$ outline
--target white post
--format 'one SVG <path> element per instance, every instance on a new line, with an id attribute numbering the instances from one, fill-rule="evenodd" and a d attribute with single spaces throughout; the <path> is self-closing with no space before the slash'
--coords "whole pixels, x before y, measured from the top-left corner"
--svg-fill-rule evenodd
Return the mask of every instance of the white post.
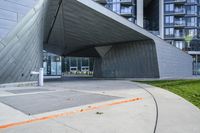
<path id="1" fill-rule="evenodd" d="M 163 40 L 164 38 L 164 0 L 159 0 L 159 30 L 160 36 Z"/>
<path id="2" fill-rule="evenodd" d="M 137 0 L 137 25 L 140 25 L 138 26 L 143 27 L 143 26 L 144 12 L 143 14 L 144 10 L 144 1 L 142 0 Z"/>
<path id="3" fill-rule="evenodd" d="M 198 74 L 198 55 L 196 53 L 196 63 L 195 68 L 196 66 L 196 72 L 195 70 L 196 77 Z"/>
<path id="4" fill-rule="evenodd" d="M 43 86 L 44 84 L 43 80 L 44 82 L 43 77 L 44 79 L 43 72 L 44 74 L 43 69 L 44 68 L 40 68 L 39 72 L 33 71 L 31 71 L 31 74 L 36 75 L 38 75 L 38 86 Z"/>
<path id="5" fill-rule="evenodd" d="M 43 79 L 44 81 L 43 76 L 43 68 L 40 68 L 39 73 L 39 79 L 38 84 L 39 86 L 43 86 L 44 84 Z"/>

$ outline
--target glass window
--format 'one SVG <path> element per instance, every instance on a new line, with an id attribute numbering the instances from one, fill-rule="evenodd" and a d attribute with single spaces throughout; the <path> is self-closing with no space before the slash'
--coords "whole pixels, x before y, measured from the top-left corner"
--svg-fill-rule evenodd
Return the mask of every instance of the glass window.
<path id="1" fill-rule="evenodd" d="M 173 12 L 174 10 L 174 4 L 165 4 L 165 11 L 168 12 Z"/>
<path id="2" fill-rule="evenodd" d="M 183 32 L 184 34 L 183 29 L 178 29 L 174 30 L 175 35 L 174 33 L 175 37 L 178 37 L 179 38 L 184 36 Z"/>
<path id="3" fill-rule="evenodd" d="M 165 36 L 173 36 L 174 32 L 174 28 L 165 28 Z"/>
<path id="4" fill-rule="evenodd" d="M 175 25 L 185 25 L 185 19 L 182 17 L 176 17 L 174 21 Z"/>
<path id="5" fill-rule="evenodd" d="M 189 35 L 193 37 L 197 37 L 197 29 L 187 29 L 186 31 L 186 35 Z"/>
<path id="6" fill-rule="evenodd" d="M 187 26 L 197 26 L 197 17 L 191 17 L 186 19 L 187 21 Z"/>
<path id="7" fill-rule="evenodd" d="M 188 6 L 186 7 L 187 11 L 187 14 L 197 14 L 197 6 L 193 5 L 192 6 Z"/>
<path id="8" fill-rule="evenodd" d="M 165 16 L 165 24 L 173 24 L 174 22 L 174 16 Z"/>
<path id="9" fill-rule="evenodd" d="M 111 10 L 117 13 L 120 13 L 120 4 L 118 3 L 113 3 L 113 8 L 112 6 L 113 9 Z"/>
<path id="10" fill-rule="evenodd" d="M 197 3 L 197 0 L 187 0 L 187 3 Z"/>
<path id="11" fill-rule="evenodd" d="M 184 42 L 182 41 L 175 41 L 175 46 L 180 49 L 183 49 L 184 47 Z"/>

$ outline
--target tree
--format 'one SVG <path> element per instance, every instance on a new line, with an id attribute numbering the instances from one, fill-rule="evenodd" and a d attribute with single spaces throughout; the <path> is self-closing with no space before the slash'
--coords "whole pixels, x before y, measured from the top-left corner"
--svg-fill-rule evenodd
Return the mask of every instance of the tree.
<path id="1" fill-rule="evenodd" d="M 187 41 L 187 48 L 191 48 L 190 47 L 190 42 L 192 41 L 193 37 L 193 36 L 189 34 L 190 35 L 185 36 L 184 39 L 186 43 Z M 189 49 L 187 49 L 187 50 L 188 50 Z"/>

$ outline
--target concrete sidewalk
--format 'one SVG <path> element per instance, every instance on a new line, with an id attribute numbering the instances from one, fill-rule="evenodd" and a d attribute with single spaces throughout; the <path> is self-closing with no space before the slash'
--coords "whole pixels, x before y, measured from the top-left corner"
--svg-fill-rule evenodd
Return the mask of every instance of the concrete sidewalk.
<path id="1" fill-rule="evenodd" d="M 73 80 L 65 82 L 63 81 L 49 82 L 45 83 L 45 86 L 41 88 L 31 87 L 2 88 L 0 92 L 0 133 L 50 133 L 48 132 L 57 133 L 106 133 L 130 133 L 134 132 L 141 133 L 167 133 L 200 133 L 200 110 L 196 107 L 182 98 L 165 90 L 143 84 L 122 80 Z"/>

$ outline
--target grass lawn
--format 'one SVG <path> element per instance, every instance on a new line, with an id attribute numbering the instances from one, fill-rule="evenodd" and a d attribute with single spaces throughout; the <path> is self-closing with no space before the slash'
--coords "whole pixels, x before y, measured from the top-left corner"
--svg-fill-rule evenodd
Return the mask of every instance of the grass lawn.
<path id="1" fill-rule="evenodd" d="M 189 101 L 195 105 L 199 108 L 200 108 L 200 80 L 162 80 L 160 81 L 141 81 L 139 82 L 145 83 L 162 88 L 170 91 L 178 95 L 179 95 Z"/>

